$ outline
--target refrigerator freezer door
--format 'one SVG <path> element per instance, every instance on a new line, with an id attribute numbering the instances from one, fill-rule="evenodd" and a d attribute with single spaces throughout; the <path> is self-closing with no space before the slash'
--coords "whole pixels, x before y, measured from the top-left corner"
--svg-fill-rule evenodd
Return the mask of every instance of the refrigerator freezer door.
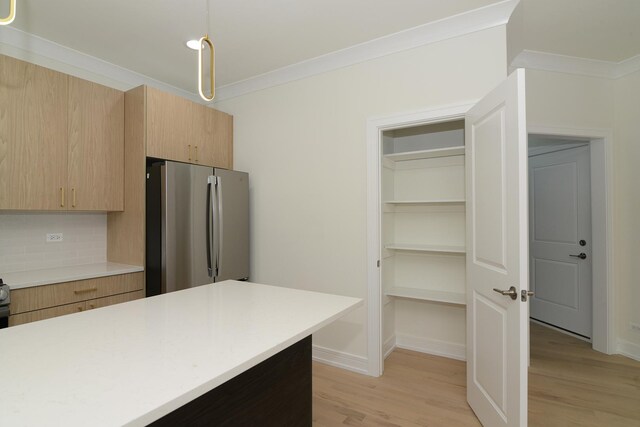
<path id="1" fill-rule="evenodd" d="M 217 186 L 216 191 L 217 199 L 214 205 L 217 211 L 213 216 L 216 223 L 213 228 L 215 241 L 214 245 L 213 262 L 217 267 L 217 276 L 215 276 L 215 282 L 231 279 L 240 280 L 249 278 L 249 189 L 247 173 L 222 169 L 215 169 L 214 173 L 216 178 Z"/>
<path id="2" fill-rule="evenodd" d="M 207 249 L 207 204 L 208 178 L 212 173 L 212 168 L 171 162 L 165 162 L 162 179 L 163 183 L 162 201 L 163 217 L 162 244 L 165 252 L 163 258 L 163 292 L 170 292 L 214 282 L 208 275 Z"/>

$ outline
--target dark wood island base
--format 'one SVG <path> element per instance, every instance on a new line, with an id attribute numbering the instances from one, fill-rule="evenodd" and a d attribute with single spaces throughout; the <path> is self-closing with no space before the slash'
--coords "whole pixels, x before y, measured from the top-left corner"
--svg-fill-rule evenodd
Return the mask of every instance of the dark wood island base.
<path id="1" fill-rule="evenodd" d="M 149 425 L 156 427 L 197 426 L 254 426 L 303 427 L 312 425 L 312 404 L 311 335 L 303 339 L 241 374 L 161 418 Z"/>

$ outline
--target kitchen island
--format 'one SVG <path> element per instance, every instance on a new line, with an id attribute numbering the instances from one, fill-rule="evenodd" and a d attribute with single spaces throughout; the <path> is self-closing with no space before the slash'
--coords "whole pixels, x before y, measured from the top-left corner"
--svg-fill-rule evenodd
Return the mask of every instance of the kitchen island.
<path id="1" fill-rule="evenodd" d="M 281 420 L 288 416 L 307 417 L 310 426 L 311 385 L 310 380 L 311 334 L 362 304 L 360 299 L 243 282 L 227 281 L 108 307 L 0 330 L 0 364 L 3 368 L 3 391 L 0 397 L 1 425 L 21 426 L 46 425 L 84 426 L 157 425 L 178 425 L 175 420 L 201 422 L 205 425 L 237 425 L 240 418 L 208 420 L 199 416 L 242 416 L 269 423 L 270 414 L 256 413 L 254 419 L 250 412 L 271 408 Z M 205 413 L 218 402 L 217 412 Z"/>

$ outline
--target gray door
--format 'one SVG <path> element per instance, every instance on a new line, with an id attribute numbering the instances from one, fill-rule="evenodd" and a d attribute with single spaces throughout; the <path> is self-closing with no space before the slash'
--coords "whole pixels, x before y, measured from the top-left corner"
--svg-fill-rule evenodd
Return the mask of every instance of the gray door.
<path id="1" fill-rule="evenodd" d="M 211 237 L 212 275 L 215 282 L 231 279 L 237 280 L 249 278 L 249 190 L 247 173 L 222 169 L 215 169 L 214 175 L 210 180 L 211 184 L 212 216 Z"/>
<path id="2" fill-rule="evenodd" d="M 207 262 L 207 239 L 206 230 L 208 177 L 212 174 L 213 168 L 171 162 L 167 162 L 162 168 L 162 224 L 163 265 L 162 278 L 164 292 L 170 292 L 214 282 L 208 275 Z"/>
<path id="3" fill-rule="evenodd" d="M 590 158 L 588 145 L 529 157 L 530 189 L 530 263 L 531 287 L 535 294 L 530 303 L 530 317 L 589 338 L 592 332 L 592 295 Z"/>

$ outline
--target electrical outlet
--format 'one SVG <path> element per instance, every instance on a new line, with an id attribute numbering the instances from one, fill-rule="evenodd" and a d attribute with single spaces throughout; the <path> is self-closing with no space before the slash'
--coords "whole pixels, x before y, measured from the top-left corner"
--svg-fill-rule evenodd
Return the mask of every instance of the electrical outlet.
<path id="1" fill-rule="evenodd" d="M 46 242 L 62 242 L 63 240 L 63 233 L 47 233 L 46 236 Z"/>
<path id="2" fill-rule="evenodd" d="M 632 322 L 630 322 L 630 329 L 635 332 L 638 333 L 640 333 L 640 324 Z"/>

